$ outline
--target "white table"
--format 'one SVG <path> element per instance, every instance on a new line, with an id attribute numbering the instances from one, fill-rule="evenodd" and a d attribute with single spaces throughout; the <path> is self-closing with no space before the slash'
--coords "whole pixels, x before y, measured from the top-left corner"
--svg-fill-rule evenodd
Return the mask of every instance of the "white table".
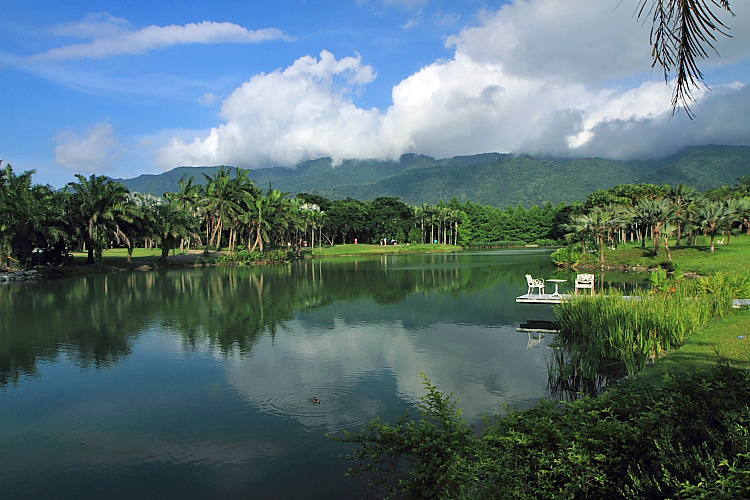
<path id="1" fill-rule="evenodd" d="M 551 282 L 555 282 L 555 290 L 553 294 L 552 295 L 556 296 L 560 296 L 559 289 L 559 284 L 563 282 L 564 282 L 568 281 L 564 279 L 548 279 L 544 281 Z"/>

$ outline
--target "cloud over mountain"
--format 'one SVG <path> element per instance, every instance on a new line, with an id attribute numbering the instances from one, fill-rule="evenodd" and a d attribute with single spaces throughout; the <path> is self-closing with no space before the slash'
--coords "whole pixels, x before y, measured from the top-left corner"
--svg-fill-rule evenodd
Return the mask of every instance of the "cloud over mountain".
<path id="1" fill-rule="evenodd" d="M 175 138 L 160 151 L 159 161 L 164 168 L 185 164 L 230 164 L 242 166 L 291 165 L 314 157 L 331 156 L 336 162 L 348 158 L 392 158 L 410 151 L 438 157 L 493 151 L 571 156 L 648 157 L 668 154 L 691 141 L 701 143 L 735 139 L 746 143 L 750 134 L 749 119 L 738 116 L 727 102 L 746 99 L 747 90 L 743 84 L 728 82 L 711 93 L 699 90 L 695 107 L 699 117 L 692 123 L 680 113 L 672 119 L 669 112 L 671 89 L 658 74 L 648 75 L 650 59 L 647 30 L 624 5 L 613 1 L 591 0 L 568 2 L 560 0 L 534 0 L 507 4 L 495 12 L 483 12 L 478 23 L 446 39 L 446 46 L 455 49 L 452 59 L 436 61 L 402 80 L 393 88 L 391 105 L 385 110 L 359 108 L 355 103 L 357 94 L 374 78 L 374 71 L 360 56 L 339 58 L 324 50 L 318 59 L 304 56 L 285 69 L 254 76 L 223 102 L 221 117 L 226 121 L 213 127 L 207 135 L 188 142 Z M 730 22 L 736 39 L 745 40 L 749 22 Z M 750 56 L 750 47 L 731 47 L 732 60 Z M 750 15 L 742 6 L 737 17 Z M 737 41 L 721 41 L 721 47 Z"/>

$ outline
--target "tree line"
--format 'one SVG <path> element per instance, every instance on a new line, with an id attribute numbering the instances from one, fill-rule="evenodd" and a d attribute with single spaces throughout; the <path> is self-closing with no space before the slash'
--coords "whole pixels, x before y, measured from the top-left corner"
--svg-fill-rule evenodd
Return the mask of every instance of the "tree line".
<path id="1" fill-rule="evenodd" d="M 308 246 L 360 243 L 429 243 L 470 247 L 514 245 L 533 243 L 544 245 L 565 240 L 580 242 L 584 250 L 636 239 L 644 243 L 649 233 L 656 246 L 661 237 L 669 253 L 668 239 L 674 235 L 678 245 L 684 236 L 692 239 L 699 231 L 713 236 L 740 224 L 748 225 L 748 199 L 750 176 L 743 176 L 738 185 L 721 187 L 703 194 L 685 186 L 623 185 L 591 193 L 585 203 L 500 208 L 456 199 L 431 205 L 411 206 L 394 197 L 379 197 L 369 202 L 350 198 L 335 200 L 304 192 L 293 196 L 270 187 L 264 191 L 248 178 L 249 170 L 221 168 L 198 184 L 193 177 L 180 179 L 176 192 L 166 192 L 160 197 L 129 192 L 124 186 L 105 177 L 76 175 L 76 181 L 59 190 L 32 182 L 33 170 L 18 174 L 6 163 L 0 172 L 0 263 L 10 259 L 23 263 L 30 258 L 61 264 L 73 250 L 86 250 L 89 264 L 101 260 L 103 249 L 118 246 L 128 249 L 128 260 L 136 247 L 159 247 L 165 260 L 171 249 L 197 248 L 260 251 L 270 248 L 293 249 Z"/>
<path id="2" fill-rule="evenodd" d="M 615 247 L 619 242 L 640 241 L 642 247 L 646 246 L 647 238 L 651 239 L 654 255 L 658 255 L 659 247 L 662 243 L 667 257 L 671 262 L 670 239 L 678 246 L 684 241 L 689 245 L 695 245 L 697 235 L 702 234 L 710 237 L 710 251 L 714 253 L 716 236 L 722 234 L 726 235 L 726 244 L 731 244 L 732 230 L 743 229 L 750 235 L 750 175 L 745 175 L 733 186 L 723 186 L 702 193 L 693 188 L 684 185 L 670 186 L 658 186 L 650 184 L 618 185 L 606 190 L 595 191 L 589 195 L 585 203 L 577 203 L 569 207 L 569 222 L 563 226 L 567 232 L 565 236 L 569 243 L 579 242 L 583 254 L 593 248 L 598 249 L 600 262 L 604 264 L 604 247 Z"/>

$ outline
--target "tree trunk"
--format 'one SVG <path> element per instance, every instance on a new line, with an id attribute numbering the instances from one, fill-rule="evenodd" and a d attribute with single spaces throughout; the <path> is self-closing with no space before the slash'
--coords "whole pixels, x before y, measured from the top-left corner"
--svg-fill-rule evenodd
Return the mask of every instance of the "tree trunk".
<path id="1" fill-rule="evenodd" d="M 159 261 L 165 263 L 167 262 L 167 259 L 170 248 L 167 237 L 162 240 L 162 252 Z"/>
<path id="2" fill-rule="evenodd" d="M 672 260 L 672 255 L 670 250 L 668 240 L 669 240 L 669 236 L 665 234 L 664 240 L 664 244 L 666 253 L 669 261 L 671 262 L 673 259 Z"/>

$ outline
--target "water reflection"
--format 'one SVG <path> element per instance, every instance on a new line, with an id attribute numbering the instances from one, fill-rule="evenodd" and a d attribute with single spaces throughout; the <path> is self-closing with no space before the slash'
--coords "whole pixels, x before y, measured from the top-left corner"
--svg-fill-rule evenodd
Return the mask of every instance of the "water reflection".
<path id="1" fill-rule="evenodd" d="M 139 333 L 153 323 L 178 332 L 188 350 L 204 343 L 226 356 L 232 354 L 249 355 L 262 334 L 267 333 L 274 337 L 285 322 L 292 319 L 295 312 L 313 310 L 337 303 L 343 320 L 368 321 L 389 319 L 393 312 L 380 306 L 408 303 L 400 319 L 410 327 L 437 323 L 443 320 L 494 325 L 498 323 L 511 324 L 516 321 L 517 306 L 513 301 L 518 289 L 519 264 L 538 274 L 541 268 L 549 267 L 545 253 L 529 260 L 529 254 L 508 253 L 502 255 L 480 254 L 473 257 L 449 254 L 418 256 L 386 256 L 333 261 L 307 260 L 288 265 L 259 268 L 220 268 L 89 276 L 0 287 L 0 387 L 10 382 L 17 383 L 21 375 L 35 375 L 38 361 L 54 361 L 61 352 L 84 368 L 107 366 L 130 354 Z M 510 285 L 490 295 L 478 294 L 503 283 Z M 350 307 L 363 299 L 370 299 L 374 305 Z M 452 298 L 472 296 L 461 304 L 454 304 Z"/>
<path id="2" fill-rule="evenodd" d="M 0 455 L 0 491 L 26 497 L 89 496 L 132 498 L 136 484 L 145 497 L 168 491 L 165 497 L 358 498 L 363 494 L 343 476 L 347 465 L 337 457 L 345 451 L 323 433 L 357 429 L 375 415 L 391 422 L 425 392 L 418 372 L 424 372 L 439 389 L 456 394 L 469 422 L 477 422 L 480 414 L 501 412 L 505 403 L 527 408 L 547 394 L 546 348 L 554 335 L 540 340 L 538 349 L 527 349 L 527 336 L 515 329 L 530 313 L 541 319 L 552 319 L 550 307 L 515 304 L 515 297 L 527 290 L 523 274 L 552 275 L 548 252 L 510 252 L 398 256 L 306 261 L 265 268 L 218 268 L 81 277 L 0 288 Z"/>
<path id="3" fill-rule="evenodd" d="M 502 412 L 504 404 L 528 406 L 541 398 L 540 388 L 546 385 L 545 358 L 526 350 L 526 340 L 509 327 L 487 328 L 437 323 L 428 328 L 413 329 L 396 322 L 348 324 L 337 318 L 330 327 L 315 329 L 304 318 L 289 325 L 290 331 L 309 332 L 304 335 L 283 335 L 272 342 L 260 342 L 254 358 L 238 358 L 228 371 L 228 380 L 246 400 L 262 411 L 294 419 L 308 427 L 322 427 L 329 432 L 361 427 L 370 419 L 382 413 L 383 391 L 394 392 L 403 403 L 413 403 L 425 393 L 418 372 L 425 372 L 438 387 L 459 396 L 467 419 L 475 422 L 481 414 Z M 320 405 L 311 404 L 312 396 L 321 399 Z"/>

